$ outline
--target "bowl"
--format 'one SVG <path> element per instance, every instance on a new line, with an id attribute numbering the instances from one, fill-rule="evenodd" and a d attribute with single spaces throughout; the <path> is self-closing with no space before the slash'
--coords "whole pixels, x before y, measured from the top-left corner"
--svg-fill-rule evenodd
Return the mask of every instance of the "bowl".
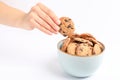
<path id="1" fill-rule="evenodd" d="M 87 77 L 92 75 L 97 71 L 101 64 L 103 60 L 104 53 L 104 49 L 100 54 L 96 55 L 88 56 L 83 57 L 74 55 L 71 55 L 60 50 L 60 49 L 62 45 L 64 40 L 62 40 L 58 42 L 57 47 L 58 53 L 57 51 L 58 57 L 58 59 L 61 66 L 65 72 L 72 76 L 79 77 Z M 101 42 L 100 43 L 104 46 Z"/>

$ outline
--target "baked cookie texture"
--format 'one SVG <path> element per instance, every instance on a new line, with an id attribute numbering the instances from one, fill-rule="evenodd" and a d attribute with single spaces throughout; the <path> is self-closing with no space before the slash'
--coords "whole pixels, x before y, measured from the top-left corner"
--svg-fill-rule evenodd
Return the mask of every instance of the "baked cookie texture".
<path id="1" fill-rule="evenodd" d="M 67 35 L 67 38 L 63 40 L 63 43 L 60 49 L 64 52 L 71 55 L 82 56 L 88 56 L 97 55 L 101 53 L 102 53 L 102 52 L 104 49 L 104 45 L 100 42 L 92 35 L 88 33 L 84 33 L 80 34 L 74 33 L 75 29 L 74 24 L 71 18 L 67 17 L 61 17 L 60 20 L 61 20 L 61 24 L 59 25 L 60 29 L 59 31 L 62 35 L 66 37 Z"/>
<path id="2" fill-rule="evenodd" d="M 60 20 L 61 22 L 59 26 L 60 28 L 59 32 L 64 36 L 69 36 L 69 37 L 74 33 L 75 29 L 74 24 L 71 18 L 67 17 L 61 17 Z"/>
<path id="3" fill-rule="evenodd" d="M 84 35 L 80 34 L 81 35 L 76 34 L 72 34 L 74 35 L 70 38 L 68 36 L 67 38 L 63 40 L 63 45 L 61 46 L 61 50 L 66 53 L 71 55 L 82 56 L 88 56 L 97 55 L 101 53 L 104 49 L 104 46 L 101 44 L 103 43 L 101 43 L 95 39 L 96 38 L 91 35 L 88 37 L 88 35 L 87 37 L 88 33 L 84 33 L 85 37 L 80 37 Z M 63 47 L 64 49 L 65 50 L 62 49 Z"/>

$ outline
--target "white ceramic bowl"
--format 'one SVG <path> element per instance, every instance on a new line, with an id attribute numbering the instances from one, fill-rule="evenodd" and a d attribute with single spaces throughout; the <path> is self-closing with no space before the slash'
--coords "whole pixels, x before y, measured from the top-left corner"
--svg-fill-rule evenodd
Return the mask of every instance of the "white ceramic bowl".
<path id="1" fill-rule="evenodd" d="M 60 41 L 59 41 L 57 45 L 58 51 L 58 58 L 62 68 L 63 68 L 64 71 L 73 76 L 78 77 L 87 77 L 93 75 L 93 74 L 100 66 L 103 59 L 104 52 L 103 54 L 104 50 L 101 54 L 97 55 L 83 57 L 71 55 L 64 52 L 60 50 L 61 45 L 63 44 L 63 40 L 62 40 Z"/>

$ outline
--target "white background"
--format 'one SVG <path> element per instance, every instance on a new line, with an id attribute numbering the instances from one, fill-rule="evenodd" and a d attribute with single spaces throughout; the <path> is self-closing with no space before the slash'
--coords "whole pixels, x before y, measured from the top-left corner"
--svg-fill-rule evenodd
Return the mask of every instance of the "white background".
<path id="1" fill-rule="evenodd" d="M 34 6 L 37 2 L 41 2 L 47 6 L 55 12 L 58 17 L 65 16 L 72 18 L 75 24 L 77 34 L 78 33 L 82 33 L 86 32 L 90 33 L 95 36 L 98 40 L 104 43 L 106 48 L 104 54 L 105 52 L 104 60 L 102 64 L 95 74 L 93 76 L 86 78 L 85 79 L 72 77 L 64 73 L 58 62 L 57 55 L 57 42 L 62 39 L 64 39 L 64 37 L 60 35 L 61 34 L 49 36 L 43 33 L 36 29 L 31 31 L 21 30 L 23 29 L 18 29 L 3 25 L 0 25 L 0 80 L 120 80 L 119 76 L 120 72 L 120 44 L 120 40 L 119 36 L 120 32 L 118 28 L 120 27 L 120 4 L 119 0 L 1 0 L 12 6 L 17 8 L 26 12 L 28 12 L 32 6 Z"/>

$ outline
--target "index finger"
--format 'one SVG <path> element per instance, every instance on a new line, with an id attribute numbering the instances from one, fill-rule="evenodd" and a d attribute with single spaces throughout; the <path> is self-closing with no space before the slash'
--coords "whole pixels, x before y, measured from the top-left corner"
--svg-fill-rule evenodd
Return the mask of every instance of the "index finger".
<path id="1" fill-rule="evenodd" d="M 52 10 L 47 7 L 43 4 L 42 3 L 38 3 L 38 5 L 42 11 L 43 11 L 55 22 L 58 26 L 60 24 L 60 20 L 59 19 Z"/>

